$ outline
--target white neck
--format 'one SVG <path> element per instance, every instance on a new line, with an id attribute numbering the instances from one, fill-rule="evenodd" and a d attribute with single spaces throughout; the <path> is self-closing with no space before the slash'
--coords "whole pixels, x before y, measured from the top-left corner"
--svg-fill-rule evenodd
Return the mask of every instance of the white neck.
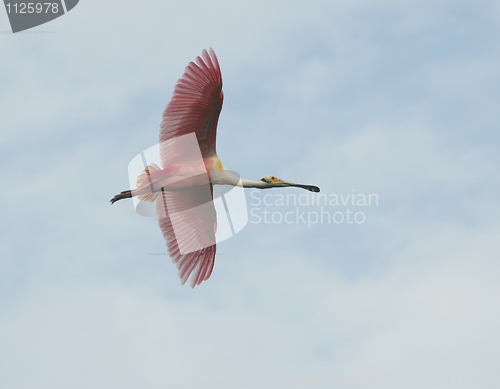
<path id="1" fill-rule="evenodd" d="M 210 175 L 212 184 L 225 185 L 230 185 L 237 186 L 241 185 L 245 188 L 254 188 L 263 189 L 272 187 L 273 186 L 261 180 L 254 181 L 242 179 L 240 182 L 240 177 L 227 170 L 215 170 L 210 172 Z"/>
<path id="2" fill-rule="evenodd" d="M 245 188 L 255 188 L 262 189 L 271 188 L 271 185 L 261 180 L 253 181 L 251 180 L 241 179 L 242 185 Z"/>

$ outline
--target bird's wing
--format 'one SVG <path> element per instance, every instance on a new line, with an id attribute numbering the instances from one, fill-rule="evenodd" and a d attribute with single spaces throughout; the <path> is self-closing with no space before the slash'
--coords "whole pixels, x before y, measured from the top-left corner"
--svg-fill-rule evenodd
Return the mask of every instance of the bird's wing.
<path id="1" fill-rule="evenodd" d="M 194 133 L 203 158 L 210 157 L 216 154 L 216 128 L 223 101 L 222 78 L 219 65 L 214 51 L 210 49 L 210 55 L 205 49 L 200 57 L 196 57 L 196 63 L 190 62 L 186 68 L 184 73 L 177 83 L 171 100 L 164 111 L 160 132 L 160 157 L 163 169 L 180 165 L 184 168 L 192 168 L 193 172 L 186 174 L 186 178 L 206 172 L 203 160 L 198 161 L 200 153 L 192 148 L 188 138 L 182 136 Z M 167 244 L 169 254 L 178 269 L 182 285 L 191 276 L 190 283 L 192 288 L 210 277 L 214 264 L 216 249 L 215 233 L 216 229 L 216 212 L 212 200 L 212 189 L 208 181 L 206 185 L 200 185 L 180 191 L 161 191 L 156 203 L 156 210 L 162 232 Z"/>
<path id="2" fill-rule="evenodd" d="M 209 184 L 181 191 L 161 191 L 156 203 L 156 210 L 161 230 L 166 241 L 169 254 L 172 260 L 177 266 L 182 285 L 191 275 L 190 284 L 192 288 L 210 277 L 214 264 L 216 249 L 215 233 L 216 227 L 216 213 L 212 198 L 212 190 Z"/>
<path id="3" fill-rule="evenodd" d="M 176 152 L 170 148 L 162 148 L 162 143 L 170 139 L 195 132 L 203 158 L 216 154 L 216 128 L 223 101 L 222 84 L 222 76 L 215 52 L 210 48 L 210 56 L 204 49 L 201 57 L 196 57 L 196 63 L 190 62 L 186 68 L 184 73 L 177 83 L 171 100 L 164 111 L 160 132 L 160 156 L 164 168 L 176 162 Z"/>

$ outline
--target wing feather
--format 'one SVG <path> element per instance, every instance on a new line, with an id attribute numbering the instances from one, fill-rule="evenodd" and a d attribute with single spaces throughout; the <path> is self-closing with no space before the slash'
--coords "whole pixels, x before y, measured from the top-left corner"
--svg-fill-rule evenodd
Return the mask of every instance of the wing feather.
<path id="1" fill-rule="evenodd" d="M 203 157 L 209 157 L 216 154 L 216 128 L 223 102 L 222 83 L 222 77 L 218 61 L 214 52 L 211 48 L 209 54 L 205 49 L 202 53 L 202 57 L 197 57 L 195 61 L 188 64 L 182 77 L 178 80 L 171 100 L 164 111 L 160 129 L 160 144 L 169 139 L 194 132 L 197 137 Z M 161 152 L 162 164 L 164 168 L 173 162 L 168 153 Z"/>
<path id="2" fill-rule="evenodd" d="M 191 275 L 191 288 L 209 278 L 214 264 L 216 251 L 215 238 L 216 216 L 215 209 L 212 202 L 212 195 L 211 190 L 202 190 L 202 196 L 200 196 L 200 188 L 195 187 L 184 191 L 161 192 L 156 204 L 156 208 L 159 219 L 159 225 L 167 244 L 167 248 L 172 261 L 177 267 L 182 285 Z M 183 213 L 181 218 L 174 217 L 177 212 Z"/>

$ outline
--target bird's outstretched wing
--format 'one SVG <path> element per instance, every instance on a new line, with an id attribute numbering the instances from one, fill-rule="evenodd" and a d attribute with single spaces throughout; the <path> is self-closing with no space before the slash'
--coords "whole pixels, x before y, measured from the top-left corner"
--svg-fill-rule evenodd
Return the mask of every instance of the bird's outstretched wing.
<path id="1" fill-rule="evenodd" d="M 178 191 L 162 191 L 156 202 L 156 211 L 159 218 L 159 224 L 167 244 L 169 255 L 178 268 L 181 284 L 184 284 L 191 274 L 190 285 L 194 287 L 210 277 L 214 265 L 216 249 L 215 239 L 216 221 L 216 214 L 212 199 L 212 191 L 209 185 Z"/>
<path id="2" fill-rule="evenodd" d="M 193 160 L 188 155 L 192 152 L 181 146 L 182 142 L 167 142 L 168 140 L 192 133 L 196 135 L 202 158 L 209 158 L 216 155 L 216 128 L 223 101 L 222 78 L 215 52 L 210 48 L 210 55 L 204 50 L 201 57 L 196 57 L 196 63 L 190 62 L 181 78 L 177 82 L 172 98 L 163 114 L 160 135 L 160 158 L 164 169 Z M 194 287 L 210 277 L 214 265 L 216 249 L 215 241 L 216 221 L 216 212 L 212 200 L 212 185 L 207 181 L 207 185 L 198 186 L 180 191 L 162 191 L 156 202 L 156 210 L 159 220 L 159 225 L 166 241 L 169 254 L 179 271 L 179 276 L 183 285 L 191 274 L 190 286 Z"/>
<path id="3" fill-rule="evenodd" d="M 195 133 L 199 144 L 202 156 L 209 157 L 216 154 L 216 128 L 223 101 L 222 84 L 222 76 L 215 52 L 210 48 L 210 55 L 204 49 L 201 57 L 196 57 L 196 63 L 190 62 L 181 78 L 177 82 L 172 97 L 163 114 L 159 136 L 161 161 L 164 169 L 176 161 L 176 155 L 175 150 L 167 149 L 162 149 L 162 143 L 170 139 L 191 133 Z"/>

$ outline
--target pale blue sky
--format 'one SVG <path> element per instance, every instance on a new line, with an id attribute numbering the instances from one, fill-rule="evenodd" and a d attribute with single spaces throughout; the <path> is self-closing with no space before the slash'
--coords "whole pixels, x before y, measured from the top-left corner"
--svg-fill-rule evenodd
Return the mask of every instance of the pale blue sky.
<path id="1" fill-rule="evenodd" d="M 0 267 L 0 388 L 270 388 L 288 388 L 308 378 L 366 376 L 410 379 L 453 376 L 498 374 L 499 326 L 499 150 L 500 5 L 483 1 L 314 1 L 310 2 L 260 1 L 242 4 L 224 1 L 143 2 L 82 0 L 69 14 L 31 31 L 55 31 L 47 34 L 0 34 L 1 214 Z M 216 51 L 222 69 L 225 99 L 218 130 L 218 153 L 225 166 L 252 180 L 271 174 L 289 181 L 318 185 L 325 194 L 377 193 L 380 205 L 365 208 L 366 223 L 359 225 L 250 224 L 233 238 L 219 245 L 213 276 L 194 290 L 180 285 L 175 267 L 167 256 L 149 255 L 167 251 L 156 221 L 136 215 L 129 200 L 109 206 L 109 198 L 128 188 L 127 165 L 134 156 L 157 142 L 160 117 L 186 64 L 210 46 Z M 9 30 L 6 14 L 0 11 L 0 31 Z M 282 192 L 302 194 L 297 188 Z"/>

